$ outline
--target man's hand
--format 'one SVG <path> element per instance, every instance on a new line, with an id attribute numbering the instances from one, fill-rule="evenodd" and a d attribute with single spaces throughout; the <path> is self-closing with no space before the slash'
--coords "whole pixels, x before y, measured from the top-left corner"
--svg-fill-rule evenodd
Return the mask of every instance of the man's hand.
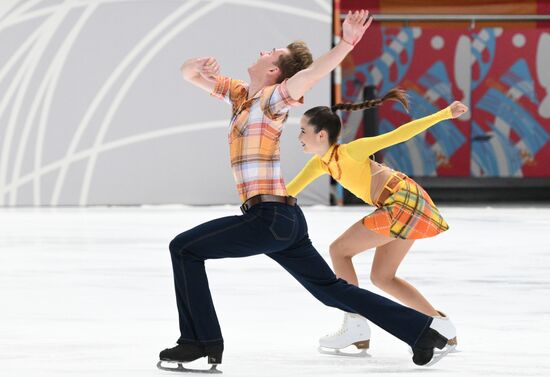
<path id="1" fill-rule="evenodd" d="M 458 117 L 467 112 L 468 111 L 468 107 L 459 101 L 454 101 L 450 106 L 451 111 L 453 119 Z"/>
<path id="2" fill-rule="evenodd" d="M 206 79 L 210 79 L 214 76 L 218 75 L 220 67 L 218 63 L 215 58 L 211 57 L 202 57 L 200 58 L 190 59 L 183 64 L 182 69 L 183 74 L 186 79 L 195 77 L 200 76 Z"/>
<path id="3" fill-rule="evenodd" d="M 181 70 L 184 79 L 206 91 L 211 92 L 214 90 L 216 83 L 216 78 L 219 74 L 221 68 L 215 58 L 211 57 L 202 57 L 188 60 L 182 65 Z"/>
<path id="4" fill-rule="evenodd" d="M 368 10 L 362 10 L 353 12 L 349 11 L 343 23 L 342 28 L 343 29 L 342 38 L 345 42 L 354 46 L 360 41 L 365 32 L 369 27 L 372 22 L 373 18 L 369 16 Z"/>
<path id="5" fill-rule="evenodd" d="M 212 81 L 216 82 L 216 76 L 218 76 L 220 71 L 220 67 L 218 62 L 212 56 L 208 58 L 204 58 L 201 60 L 203 64 L 198 67 L 198 72 L 205 80 Z"/>
<path id="6" fill-rule="evenodd" d="M 353 49 L 353 45 L 357 43 L 362 37 L 372 22 L 372 18 L 369 18 L 369 12 L 365 10 L 361 10 L 353 13 L 349 12 L 343 24 L 343 36 L 341 41 L 332 49 L 319 58 L 314 61 L 310 67 L 300 71 L 292 77 L 288 79 L 287 86 L 288 93 L 293 99 L 298 100 L 322 78 L 328 74 L 339 65 L 348 53 Z"/>

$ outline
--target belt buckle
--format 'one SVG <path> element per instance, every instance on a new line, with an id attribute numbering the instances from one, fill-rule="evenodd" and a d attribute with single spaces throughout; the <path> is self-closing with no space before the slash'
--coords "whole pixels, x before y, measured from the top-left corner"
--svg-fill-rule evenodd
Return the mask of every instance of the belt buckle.
<path id="1" fill-rule="evenodd" d="M 248 204 L 246 203 L 247 202 L 243 203 L 240 207 L 242 213 L 245 214 L 246 214 L 249 208 Z"/>

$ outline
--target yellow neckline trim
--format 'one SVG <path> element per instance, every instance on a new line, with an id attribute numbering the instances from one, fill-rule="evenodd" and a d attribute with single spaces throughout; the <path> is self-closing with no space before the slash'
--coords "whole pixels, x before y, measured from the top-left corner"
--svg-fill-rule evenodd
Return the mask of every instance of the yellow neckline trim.
<path id="1" fill-rule="evenodd" d="M 336 146 L 338 144 L 333 144 L 328 150 L 321 158 L 321 160 L 327 164 L 328 164 L 333 150 Z"/>

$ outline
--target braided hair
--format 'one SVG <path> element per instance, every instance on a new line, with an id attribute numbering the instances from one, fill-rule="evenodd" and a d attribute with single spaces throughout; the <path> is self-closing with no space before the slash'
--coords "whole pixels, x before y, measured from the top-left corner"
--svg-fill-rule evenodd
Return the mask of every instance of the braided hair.
<path id="1" fill-rule="evenodd" d="M 385 95 L 381 98 L 378 98 L 359 103 L 341 103 L 334 105 L 331 109 L 333 112 L 339 110 L 349 111 L 353 111 L 367 109 L 379 106 L 385 101 L 387 100 L 399 102 L 403 105 L 408 113 L 409 105 L 407 96 L 405 91 L 399 88 L 393 88 Z"/>
<path id="2" fill-rule="evenodd" d="M 314 127 L 316 134 L 323 130 L 327 132 L 330 145 L 336 144 L 341 130 L 341 121 L 339 117 L 335 112 L 338 110 L 349 111 L 363 110 L 380 106 L 383 102 L 388 100 L 400 102 L 408 112 L 409 106 L 408 98 L 404 90 L 397 88 L 393 88 L 383 97 L 359 103 L 340 103 L 335 105 L 330 108 L 326 106 L 318 106 L 307 110 L 304 114 L 308 119 L 308 123 Z"/>

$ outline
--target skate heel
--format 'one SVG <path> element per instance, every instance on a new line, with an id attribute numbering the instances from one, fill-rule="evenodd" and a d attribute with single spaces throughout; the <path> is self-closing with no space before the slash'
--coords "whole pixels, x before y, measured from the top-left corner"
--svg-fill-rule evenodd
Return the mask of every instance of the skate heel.
<path id="1" fill-rule="evenodd" d="M 214 352 L 216 353 L 209 354 L 208 357 L 208 364 L 221 364 L 222 362 L 222 352 Z"/>
<path id="2" fill-rule="evenodd" d="M 439 349 L 443 349 L 447 344 L 447 342 L 448 340 L 438 333 L 437 332 L 437 336 L 435 336 L 435 347 Z"/>
<path id="3" fill-rule="evenodd" d="M 361 341 L 353 343 L 353 345 L 355 345 L 357 349 L 369 349 L 370 345 L 370 340 L 364 340 L 366 341 Z"/>

